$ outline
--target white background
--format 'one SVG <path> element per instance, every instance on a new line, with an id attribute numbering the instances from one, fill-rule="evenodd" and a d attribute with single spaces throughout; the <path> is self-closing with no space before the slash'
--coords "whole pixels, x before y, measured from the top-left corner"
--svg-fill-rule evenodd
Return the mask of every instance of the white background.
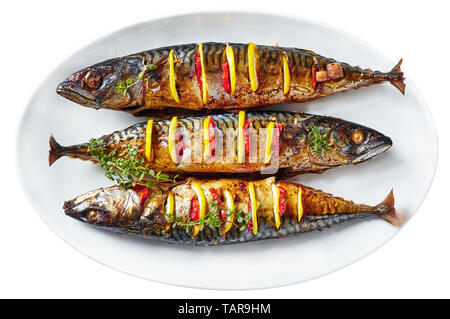
<path id="1" fill-rule="evenodd" d="M 0 236 L 0 297 L 8 298 L 261 298 L 375 298 L 450 297 L 450 258 L 449 249 L 450 241 L 449 176 L 448 121 L 450 113 L 449 90 L 449 19 L 450 5 L 444 1 L 317 1 L 235 1 L 229 0 L 216 3 L 212 1 L 90 1 L 79 0 L 75 1 L 8 1 L 2 4 L 0 13 L 1 117 L 3 131 L 1 165 L 2 170 Z M 315 20 L 349 32 L 363 39 L 394 60 L 404 57 L 404 74 L 414 81 L 429 104 L 438 130 L 440 146 L 440 158 L 435 180 L 425 201 L 416 215 L 395 238 L 367 257 L 339 271 L 305 283 L 280 288 L 249 291 L 215 291 L 176 287 L 147 281 L 110 269 L 77 252 L 51 231 L 36 214 L 25 197 L 18 180 L 15 163 L 16 132 L 21 115 L 33 92 L 51 71 L 71 54 L 98 38 L 124 27 L 150 19 L 176 14 L 212 10 L 240 10 L 284 14 Z"/>

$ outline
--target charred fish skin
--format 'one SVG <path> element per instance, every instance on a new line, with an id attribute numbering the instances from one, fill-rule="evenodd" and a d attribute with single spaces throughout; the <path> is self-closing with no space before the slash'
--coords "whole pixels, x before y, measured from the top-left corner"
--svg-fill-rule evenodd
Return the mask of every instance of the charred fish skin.
<path id="1" fill-rule="evenodd" d="M 306 173 L 321 172 L 328 169 L 344 165 L 361 163 L 381 154 L 392 146 L 392 140 L 388 137 L 377 131 L 361 125 L 331 117 L 321 116 L 295 112 L 248 112 L 245 117 L 250 121 L 250 128 L 257 132 L 262 132 L 259 138 L 265 139 L 264 130 L 272 122 L 279 126 L 281 130 L 279 137 L 279 153 L 277 157 L 276 167 L 264 161 L 264 153 L 259 149 L 258 157 L 253 162 L 249 158 L 243 163 L 237 163 L 235 156 L 238 146 L 234 138 L 231 150 L 231 160 L 225 160 L 230 151 L 227 138 L 229 131 L 236 132 L 239 127 L 239 115 L 234 113 L 226 113 L 211 116 L 217 136 L 222 135 L 222 154 L 213 161 L 206 160 L 200 153 L 200 160 L 196 160 L 193 149 L 200 146 L 200 152 L 204 152 L 205 148 L 201 139 L 196 145 L 195 138 L 203 136 L 199 132 L 203 122 L 208 117 L 202 116 L 179 118 L 177 123 L 192 143 L 183 145 L 185 156 L 181 162 L 175 162 L 171 159 L 168 140 L 170 120 L 154 118 L 151 147 L 154 156 L 151 161 L 145 160 L 153 170 L 173 175 L 179 174 L 183 177 L 196 176 L 214 177 L 218 174 L 235 174 L 243 176 L 251 173 L 253 178 L 268 173 L 283 177 Z M 125 157 L 127 146 L 137 147 L 139 157 L 145 158 L 146 132 L 147 123 L 143 122 L 102 137 L 105 153 L 115 151 L 119 157 Z M 59 157 L 68 156 L 85 160 L 97 161 L 91 155 L 87 143 L 65 147 L 58 144 L 54 138 L 50 137 L 49 165 L 52 165 Z M 315 128 L 318 134 L 326 138 L 328 149 L 317 153 L 311 144 L 310 133 Z M 255 140 L 254 144 L 261 145 L 259 140 Z"/>
<path id="2" fill-rule="evenodd" d="M 57 93 L 79 104 L 90 107 L 120 110 L 139 116 L 144 114 L 146 110 L 187 109 L 195 111 L 220 109 L 224 110 L 245 109 L 283 103 L 295 103 L 307 101 L 352 89 L 384 82 L 390 82 L 403 93 L 405 88 L 403 74 L 400 67 L 402 60 L 389 72 L 372 71 L 327 58 L 308 50 L 248 44 L 210 42 L 201 44 L 188 44 L 164 47 L 106 61 L 94 65 L 74 73 L 58 86 Z M 130 78 L 136 83 L 124 93 L 117 90 L 117 84 Z M 155 70 L 144 70 L 149 62 L 157 66 Z M 254 78 L 249 73 L 250 65 L 254 65 Z M 139 73 L 145 71 L 143 79 L 139 81 Z M 201 64 L 198 59 L 200 48 L 202 53 Z M 250 55 L 250 48 L 255 48 L 254 54 Z M 168 58 L 172 51 L 173 62 Z M 173 76 L 174 88 L 170 83 Z M 232 73 L 234 80 L 229 80 Z M 173 69 L 171 74 L 171 62 Z"/>
<path id="3" fill-rule="evenodd" d="M 211 189 L 221 195 L 228 191 L 233 195 L 236 206 L 243 214 L 251 214 L 249 209 L 251 198 L 249 191 L 250 182 L 236 179 L 205 180 L 191 179 L 175 186 L 167 186 L 162 189 L 154 188 L 149 190 L 150 196 L 143 200 L 138 191 L 131 189 L 123 189 L 117 186 L 99 189 L 65 202 L 64 209 L 66 215 L 95 226 L 117 232 L 134 234 L 142 237 L 176 244 L 209 246 L 214 245 L 233 244 L 266 239 L 285 237 L 327 228 L 349 221 L 362 218 L 381 217 L 394 225 L 398 225 L 394 204 L 394 199 L 392 190 L 383 202 L 375 206 L 359 204 L 298 184 L 278 182 L 272 177 L 254 183 L 256 194 L 255 204 L 256 214 L 251 227 L 242 227 L 239 221 L 233 219 L 231 228 L 225 233 L 222 227 L 206 226 L 195 235 L 192 230 L 174 223 L 174 218 L 181 222 L 189 220 L 192 215 L 191 202 L 196 195 L 192 187 L 195 182 L 200 186 L 206 198 L 207 209 L 211 209 L 214 199 Z M 281 221 L 277 224 L 274 210 L 275 198 L 272 191 L 274 186 L 284 190 L 285 209 L 280 217 Z M 173 217 L 169 217 L 166 210 L 169 193 L 174 195 Z M 300 210 L 299 199 L 302 205 Z"/>

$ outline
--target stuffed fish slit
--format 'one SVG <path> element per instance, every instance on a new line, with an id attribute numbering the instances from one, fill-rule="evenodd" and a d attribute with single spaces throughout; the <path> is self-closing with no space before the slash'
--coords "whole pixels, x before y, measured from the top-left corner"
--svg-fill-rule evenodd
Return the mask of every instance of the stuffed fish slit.
<path id="1" fill-rule="evenodd" d="M 147 122 L 136 124 L 126 129 L 101 137 L 97 146 L 103 148 L 105 153 L 114 151 L 118 157 L 126 157 L 126 149 L 130 146 L 135 147 L 138 156 L 144 159 L 151 169 L 171 175 L 194 176 L 213 176 L 219 174 L 261 175 L 266 174 L 284 177 L 313 172 L 319 173 L 334 167 L 364 162 L 384 152 L 392 146 L 392 140 L 381 133 L 367 127 L 335 118 L 294 112 L 247 112 L 242 111 L 238 113 L 229 113 L 207 116 L 185 117 L 174 117 L 170 120 L 157 118 L 152 118 Z M 98 158 L 93 157 L 90 151 L 90 144 L 86 143 L 63 147 L 51 135 L 50 140 L 49 162 L 51 166 L 59 157 L 66 156 L 98 162 Z"/>
<path id="2" fill-rule="evenodd" d="M 202 180 L 198 179 L 189 179 L 177 185 L 149 188 L 138 185 L 133 188 L 126 189 L 116 186 L 95 190 L 65 202 L 64 211 L 69 216 L 95 226 L 121 233 L 129 233 L 149 239 L 153 239 L 171 243 L 193 245 L 210 245 L 231 244 L 264 239 L 279 238 L 331 227 L 351 220 L 374 217 L 381 217 L 394 225 L 398 225 L 394 202 L 393 191 L 389 193 L 385 200 L 375 206 L 355 203 L 303 185 L 277 181 L 273 177 L 252 182 L 236 179 Z M 254 197 L 250 192 L 254 189 Z M 281 192 L 273 192 L 275 188 Z"/>
<path id="3" fill-rule="evenodd" d="M 402 60 L 389 72 L 372 71 L 327 58 L 308 50 L 248 44 L 209 42 L 211 43 L 189 44 L 159 48 L 99 63 L 74 73 L 58 86 L 57 93 L 79 104 L 90 107 L 125 111 L 138 116 L 145 114 L 146 110 L 184 109 L 196 111 L 203 110 L 223 110 L 246 109 L 284 103 L 294 103 L 303 102 L 345 91 L 388 81 L 404 95 L 405 87 L 403 73 L 400 68 Z"/>

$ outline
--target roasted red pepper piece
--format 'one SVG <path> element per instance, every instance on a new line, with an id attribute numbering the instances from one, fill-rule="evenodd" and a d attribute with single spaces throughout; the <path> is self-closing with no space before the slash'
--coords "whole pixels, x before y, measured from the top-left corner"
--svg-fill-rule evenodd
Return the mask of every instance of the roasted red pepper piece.
<path id="1" fill-rule="evenodd" d="M 279 212 L 280 216 L 283 216 L 286 210 L 286 198 L 285 200 L 286 190 L 281 186 L 279 186 L 280 191 L 279 206 Z"/>
<path id="2" fill-rule="evenodd" d="M 142 208 L 145 203 L 145 202 L 149 196 L 149 189 L 145 186 L 138 184 L 136 184 L 132 189 L 138 194 L 140 201 L 140 207 Z"/>
<path id="3" fill-rule="evenodd" d="M 222 220 L 226 220 L 226 213 L 225 208 L 223 203 L 218 195 L 216 190 L 212 188 L 209 189 L 214 201 L 216 201 L 219 208 L 219 216 Z"/>
<path id="4" fill-rule="evenodd" d="M 249 218 L 248 223 L 247 221 L 246 227 L 249 232 L 253 230 L 253 219 L 251 218 Z M 248 203 L 248 210 L 250 215 L 252 215 L 252 206 L 250 200 Z"/>
<path id="5" fill-rule="evenodd" d="M 222 66 L 223 73 L 222 77 L 222 81 L 223 85 L 225 91 L 230 94 L 231 92 L 231 88 L 230 73 L 229 66 L 227 62 L 225 62 Z"/>
<path id="6" fill-rule="evenodd" d="M 283 126 L 279 124 L 277 125 L 277 129 L 278 137 L 279 137 L 282 131 L 283 127 Z"/>
<path id="7" fill-rule="evenodd" d="M 183 156 L 184 146 L 183 136 L 181 134 L 180 135 L 178 130 L 176 130 L 175 135 L 175 140 L 178 141 L 179 147 L 178 156 L 181 157 Z"/>
<path id="8" fill-rule="evenodd" d="M 215 142 L 214 127 L 215 127 L 213 118 L 211 117 L 209 117 L 209 139 L 210 153 L 213 157 L 215 154 Z"/>
<path id="9" fill-rule="evenodd" d="M 244 145 L 245 153 L 249 153 L 249 137 L 248 132 L 247 132 L 251 122 L 251 120 L 247 118 L 246 117 L 243 128 L 244 140 Z"/>
<path id="10" fill-rule="evenodd" d="M 246 227 L 249 232 L 253 230 L 253 221 L 251 217 L 248 221 L 248 224 L 247 222 Z"/>
<path id="11" fill-rule="evenodd" d="M 199 219 L 200 206 L 199 201 L 197 196 L 196 195 L 192 198 L 191 202 L 190 213 L 190 219 L 193 221 L 198 221 Z"/>
<path id="12" fill-rule="evenodd" d="M 200 89 L 201 91 L 203 86 L 202 81 L 202 68 L 200 56 L 200 52 L 197 50 L 195 54 L 195 69 L 197 81 Z"/>

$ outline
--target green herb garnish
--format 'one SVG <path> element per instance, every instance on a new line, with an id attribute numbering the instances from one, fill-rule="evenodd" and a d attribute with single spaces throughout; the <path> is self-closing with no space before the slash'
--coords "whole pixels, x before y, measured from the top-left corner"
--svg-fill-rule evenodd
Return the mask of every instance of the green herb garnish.
<path id="1" fill-rule="evenodd" d="M 221 209 L 224 209 L 224 207 L 219 205 L 217 201 L 212 201 L 210 205 L 210 209 L 208 213 L 202 218 L 196 221 L 194 221 L 189 218 L 183 222 L 179 217 L 175 217 L 171 214 L 166 215 L 166 217 L 172 224 L 172 228 L 178 227 L 185 228 L 185 231 L 188 233 L 191 227 L 196 227 L 194 226 L 200 225 L 200 231 L 206 226 L 212 228 L 220 228 L 223 222 L 220 218 L 219 213 Z M 240 227 L 240 231 L 244 230 L 249 220 L 251 218 L 236 207 L 232 210 L 226 208 L 225 211 L 226 217 L 230 217 L 234 213 L 238 223 L 244 223 Z"/>
<path id="2" fill-rule="evenodd" d="M 127 95 L 126 94 L 129 88 L 135 85 L 141 81 L 142 80 L 147 69 L 150 70 L 156 70 L 157 66 L 155 64 L 151 64 L 148 61 L 145 65 L 145 61 L 143 58 L 142 63 L 143 67 L 144 66 L 142 70 L 139 74 L 137 79 L 134 83 L 132 78 L 131 77 L 129 78 L 125 81 L 119 81 L 116 86 L 116 89 L 119 94 Z"/>
<path id="3" fill-rule="evenodd" d="M 321 135 L 318 127 L 313 124 L 311 124 L 311 130 L 308 135 L 309 142 L 309 146 L 313 149 L 313 153 L 316 155 L 320 154 L 324 151 L 325 151 L 329 150 L 329 146 L 326 135 Z"/>
<path id="4" fill-rule="evenodd" d="M 88 146 L 88 149 L 90 153 L 98 162 L 100 166 L 105 169 L 105 176 L 112 180 L 125 189 L 140 183 L 141 184 L 151 188 L 155 183 L 164 182 L 171 182 L 175 183 L 178 175 L 172 178 L 167 175 L 160 172 L 155 173 L 153 169 L 149 169 L 148 164 L 144 164 L 144 158 L 137 156 L 138 150 L 137 146 L 127 145 L 126 153 L 128 155 L 124 158 L 120 157 L 116 157 L 116 151 L 112 151 L 107 154 L 105 152 L 105 148 L 101 145 L 105 142 L 100 138 L 98 139 L 91 139 Z"/>

